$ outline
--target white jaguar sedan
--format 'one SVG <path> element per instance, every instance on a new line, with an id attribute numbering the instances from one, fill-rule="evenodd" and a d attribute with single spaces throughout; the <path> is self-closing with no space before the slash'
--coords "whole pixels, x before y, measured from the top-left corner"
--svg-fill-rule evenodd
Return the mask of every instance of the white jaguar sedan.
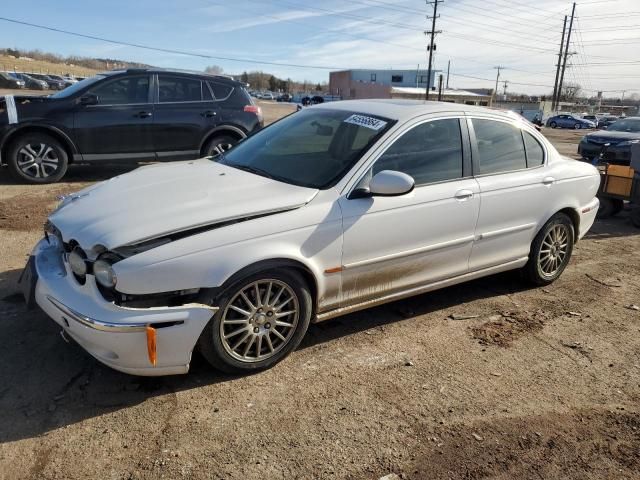
<path id="1" fill-rule="evenodd" d="M 588 164 L 563 158 L 535 128 L 517 115 L 494 110 L 445 103 L 384 100 L 334 102 L 307 108 L 267 127 L 215 158 L 149 166 L 95 185 L 65 198 L 47 222 L 45 237 L 36 245 L 21 279 L 27 303 L 37 303 L 65 332 L 98 360 L 115 369 L 136 375 L 162 375 L 188 372 L 193 350 L 197 347 L 213 366 L 227 372 L 247 372 L 268 368 L 284 358 L 300 343 L 310 323 L 506 270 L 521 269 L 526 279 L 540 286 L 554 282 L 568 265 L 574 243 L 590 229 L 597 211 L 598 171 Z"/>

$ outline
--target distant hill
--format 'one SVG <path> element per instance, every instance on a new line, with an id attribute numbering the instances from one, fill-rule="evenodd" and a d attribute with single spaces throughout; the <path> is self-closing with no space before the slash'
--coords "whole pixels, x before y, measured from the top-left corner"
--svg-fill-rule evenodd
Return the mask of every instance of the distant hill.
<path id="1" fill-rule="evenodd" d="M 34 50 L 23 50 L 8 48 L 0 48 L 0 71 L 14 71 L 57 74 L 61 75 L 70 74 L 80 76 L 92 75 L 99 71 L 125 68 L 148 67 L 148 65 L 115 59 L 93 58 L 74 56 L 65 57 L 55 54 Z"/>

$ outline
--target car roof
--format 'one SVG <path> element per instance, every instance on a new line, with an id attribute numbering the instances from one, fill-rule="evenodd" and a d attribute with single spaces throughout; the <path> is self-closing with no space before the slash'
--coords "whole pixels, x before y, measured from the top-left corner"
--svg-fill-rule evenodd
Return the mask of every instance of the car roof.
<path id="1" fill-rule="evenodd" d="M 146 67 L 144 68 L 134 68 L 114 70 L 99 72 L 99 75 L 107 76 L 128 73 L 161 73 L 184 74 L 224 81 L 231 83 L 242 85 L 242 83 L 235 80 L 231 76 L 211 74 L 200 71 L 196 71 L 183 69 L 171 69 L 155 67 Z"/>
<path id="2" fill-rule="evenodd" d="M 523 118 L 515 112 L 495 108 L 474 106 L 444 102 L 417 100 L 391 99 L 369 99 L 365 100 L 347 100 L 323 103 L 308 108 L 318 108 L 344 110 L 384 117 L 395 120 L 407 120 L 420 115 L 435 113 L 477 113 L 497 115 L 513 120 L 522 120 Z"/>

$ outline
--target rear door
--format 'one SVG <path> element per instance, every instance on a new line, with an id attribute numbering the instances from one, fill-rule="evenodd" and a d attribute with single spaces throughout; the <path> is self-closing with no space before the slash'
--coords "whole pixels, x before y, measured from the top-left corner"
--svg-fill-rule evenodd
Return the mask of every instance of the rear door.
<path id="1" fill-rule="evenodd" d="M 545 150 L 534 134 L 508 121 L 485 118 L 472 118 L 469 123 L 474 163 L 474 172 L 480 188 L 480 210 L 469 267 L 473 271 L 526 259 L 540 219 L 540 212 L 548 211 L 545 207 L 553 194 L 555 180 L 548 175 L 548 169 L 545 164 Z"/>
<path id="2" fill-rule="evenodd" d="M 218 124 L 220 113 L 218 104 L 214 100 L 211 91 L 206 83 L 197 77 L 177 74 L 158 74 L 156 100 L 154 115 L 153 135 L 157 158 L 161 160 L 173 160 L 197 158 L 200 154 L 201 144 L 206 134 Z"/>
<path id="3" fill-rule="evenodd" d="M 129 75 L 105 80 L 85 93 L 97 96 L 97 105 L 77 105 L 74 115 L 74 132 L 75 140 L 84 160 L 153 160 L 155 156 L 152 137 L 153 115 L 153 105 L 151 101 L 151 76 L 147 74 Z"/>

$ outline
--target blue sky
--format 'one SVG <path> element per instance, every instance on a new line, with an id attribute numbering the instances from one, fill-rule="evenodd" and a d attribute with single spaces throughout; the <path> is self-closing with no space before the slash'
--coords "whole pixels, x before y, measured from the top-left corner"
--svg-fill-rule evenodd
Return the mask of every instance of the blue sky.
<path id="1" fill-rule="evenodd" d="M 346 68 L 413 68 L 426 66 L 425 37 L 427 7 L 423 0 L 326 0 L 322 2 L 307 0 L 205 0 L 69 1 L 22 0 L 18 2 L 4 2 L 1 16 L 102 37 L 201 54 L 271 62 Z M 570 12 L 571 2 L 562 0 L 447 0 L 441 7 L 437 28 L 444 31 L 438 36 L 434 67 L 445 70 L 448 59 L 452 62 L 451 87 L 493 87 L 497 64 L 506 67 L 501 76 L 508 81 L 508 92 L 547 93 L 554 80 L 554 65 L 564 15 Z M 625 64 L 619 62 L 640 61 L 638 33 L 634 33 L 640 17 L 640 2 L 636 0 L 586 0 L 578 3 L 576 28 L 566 81 L 579 83 L 587 91 L 604 90 L 613 96 L 626 89 L 628 95 L 639 92 L 640 64 Z M 118 58 L 160 66 L 202 70 L 209 64 L 219 64 L 227 73 L 238 73 L 244 70 L 262 70 L 298 80 L 322 81 L 328 79 L 327 69 L 275 66 L 201 58 L 146 50 L 85 39 L 8 23 L 0 21 L 0 47 L 35 48 L 59 54 Z"/>

